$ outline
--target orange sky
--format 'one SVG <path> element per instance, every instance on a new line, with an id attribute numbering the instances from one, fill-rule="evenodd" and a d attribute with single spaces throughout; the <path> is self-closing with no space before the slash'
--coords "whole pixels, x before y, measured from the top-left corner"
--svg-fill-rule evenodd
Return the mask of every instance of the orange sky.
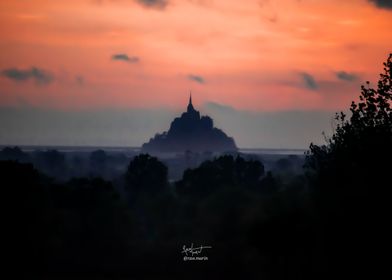
<path id="1" fill-rule="evenodd" d="M 212 102 L 251 111 L 318 110 L 338 110 L 346 108 L 359 95 L 359 86 L 366 80 L 376 81 L 388 54 L 392 49 L 392 9 L 377 6 L 377 1 L 359 0 L 203 0 L 171 0 L 147 1 L 167 4 L 154 6 L 143 5 L 142 0 L 26 0 L 10 1 L 0 0 L 0 106 L 28 106 L 60 109 L 121 108 L 182 108 L 186 102 L 188 91 L 192 88 L 196 105 Z M 128 55 L 130 61 L 112 59 L 115 54 Z M 32 74 L 33 66 L 37 73 Z"/>

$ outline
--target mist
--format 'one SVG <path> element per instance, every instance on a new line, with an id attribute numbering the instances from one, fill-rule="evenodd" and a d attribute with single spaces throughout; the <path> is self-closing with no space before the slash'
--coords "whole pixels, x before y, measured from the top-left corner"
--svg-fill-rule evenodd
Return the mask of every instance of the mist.
<path id="1" fill-rule="evenodd" d="M 80 111 L 76 110 L 61 110 L 27 107 L 0 107 L 0 145 L 57 145 L 98 146 L 125 146 L 138 147 L 155 135 L 155 133 L 167 130 L 173 118 L 179 115 L 182 110 L 176 110 L 168 108 L 152 109 L 93 109 Z M 215 125 L 234 138 L 238 147 L 243 148 L 292 148 L 307 149 L 310 142 L 317 143 L 324 143 L 324 139 L 319 127 L 326 128 L 325 135 L 330 135 L 333 125 L 333 112 L 323 111 L 291 111 L 257 112 L 236 109 L 226 105 L 210 102 L 202 105 L 200 109 L 202 115 L 208 115 L 213 118 Z"/>

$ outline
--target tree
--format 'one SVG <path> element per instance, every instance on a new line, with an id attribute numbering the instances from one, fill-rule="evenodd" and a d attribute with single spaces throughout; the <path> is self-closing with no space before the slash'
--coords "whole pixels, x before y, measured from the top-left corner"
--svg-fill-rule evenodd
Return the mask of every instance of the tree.
<path id="1" fill-rule="evenodd" d="M 264 166 L 260 161 L 254 160 L 246 160 L 240 156 L 234 157 L 231 155 L 224 155 L 217 158 L 203 162 L 200 166 L 194 169 L 189 169 L 185 171 L 182 179 L 176 183 L 177 191 L 181 194 L 200 196 L 208 195 L 221 188 L 237 187 L 254 188 L 258 188 L 261 178 L 264 174 Z"/>
<path id="2" fill-rule="evenodd" d="M 30 160 L 29 155 L 21 150 L 19 147 L 4 147 L 0 152 L 0 160 L 10 160 L 22 162 L 26 162 Z"/>
<path id="3" fill-rule="evenodd" d="M 153 157 L 147 154 L 140 154 L 133 159 L 129 164 L 125 175 L 126 185 L 126 189 L 130 192 L 131 196 L 133 195 L 137 195 L 142 192 L 145 193 L 156 193 L 166 188 L 168 184 L 168 170 L 166 166 L 155 157 Z"/>
<path id="4" fill-rule="evenodd" d="M 332 137 L 328 140 L 326 145 L 320 146 L 311 144 L 307 159 L 307 167 L 317 175 L 319 186 L 328 185 L 325 191 L 329 192 L 336 187 L 339 186 L 337 191 L 341 192 L 347 190 L 351 192 L 355 190 L 358 195 L 368 195 L 368 190 L 380 190 L 384 188 L 383 184 L 387 179 L 390 167 L 389 161 L 392 157 L 392 111 L 391 107 L 392 97 L 392 54 L 390 54 L 386 63 L 384 63 L 384 73 L 380 75 L 377 89 L 370 88 L 368 81 L 366 86 L 361 87 L 360 101 L 357 103 L 353 101 L 350 108 L 351 116 L 349 120 L 346 119 L 346 115 L 342 112 L 335 117 L 338 122 L 335 132 Z M 339 185 L 344 182 L 346 184 L 343 188 Z M 359 186 L 365 187 L 362 190 L 357 187 Z M 335 182 L 337 178 L 338 181 L 331 184 L 331 180 Z"/>
<path id="5" fill-rule="evenodd" d="M 108 160 L 108 157 L 105 151 L 101 150 L 96 150 L 91 153 L 89 159 L 91 171 L 92 174 L 100 176 L 104 176 L 105 174 L 107 164 Z"/>
<path id="6" fill-rule="evenodd" d="M 49 150 L 45 151 L 37 151 L 33 153 L 34 160 L 34 164 L 39 170 L 44 171 L 47 175 L 52 176 L 58 178 L 64 178 L 67 172 L 67 168 L 65 156 L 64 154 L 56 150 Z"/>
<path id="7" fill-rule="evenodd" d="M 348 120 L 344 113 L 336 114 L 337 126 L 333 135 L 325 145 L 319 146 L 311 144 L 307 157 L 306 164 L 312 183 L 315 200 L 322 219 L 323 226 L 326 230 L 327 251 L 330 257 L 330 261 L 337 267 L 344 267 L 347 271 L 352 267 L 371 268 L 370 262 L 377 260 L 378 255 L 374 250 L 378 245 L 382 246 L 382 236 L 386 227 L 385 223 L 386 215 L 390 210 L 389 193 L 392 151 L 392 54 L 390 54 L 384 66 L 384 71 L 381 75 L 376 89 L 371 88 L 369 82 L 362 86 L 358 103 L 353 101 L 350 107 L 351 116 Z"/>
<path id="8" fill-rule="evenodd" d="M 2 222 L 3 245 L 2 252 L 7 255 L 7 262 L 13 267 L 24 267 L 20 270 L 13 271 L 14 275 L 28 276 L 35 278 L 55 278 L 63 273 L 75 273 L 101 275 L 105 273 L 115 273 L 120 274 L 129 272 L 130 257 L 133 253 L 130 249 L 134 232 L 132 217 L 126 204 L 110 183 L 99 178 L 89 179 L 85 178 L 73 179 L 64 184 L 55 182 L 50 178 L 40 173 L 30 164 L 0 160 L 0 180 L 2 188 L 2 204 L 4 211 Z"/>

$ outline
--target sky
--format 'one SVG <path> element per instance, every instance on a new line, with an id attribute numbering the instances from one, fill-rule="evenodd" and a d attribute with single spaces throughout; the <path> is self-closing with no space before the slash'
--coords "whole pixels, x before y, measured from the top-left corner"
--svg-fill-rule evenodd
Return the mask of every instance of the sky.
<path id="1" fill-rule="evenodd" d="M 332 133 L 334 112 L 347 109 L 352 100 L 357 100 L 361 84 L 368 80 L 375 84 L 382 69 L 382 64 L 392 50 L 392 1 L 387 0 L 155 0 L 0 0 L 0 144 L 140 146 L 156 133 L 168 129 L 171 120 L 186 108 L 190 89 L 197 109 L 213 118 L 216 124 L 236 140 L 238 147 L 259 148 L 307 148 L 311 142 L 321 143 L 324 139 L 321 132 Z"/>

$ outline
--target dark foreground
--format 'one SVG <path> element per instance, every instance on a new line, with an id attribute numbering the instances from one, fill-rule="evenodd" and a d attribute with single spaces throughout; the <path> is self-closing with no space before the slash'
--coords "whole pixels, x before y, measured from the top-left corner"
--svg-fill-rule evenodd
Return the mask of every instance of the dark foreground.
<path id="1" fill-rule="evenodd" d="M 74 178 L 64 182 L 38 172 L 31 163 L 22 163 L 15 161 L 0 161 L 0 173 L 3 189 L 3 203 L 6 207 L 6 219 L 2 230 L 6 233 L 8 261 L 20 268 L 16 273 L 26 277 L 40 277 L 50 279 L 96 278 L 127 279 L 187 278 L 192 279 L 203 277 L 244 277 L 252 279 L 318 279 L 339 273 L 368 272 L 376 246 L 382 246 L 373 238 L 380 233 L 375 209 L 364 207 L 363 203 L 378 207 L 373 199 L 380 200 L 372 185 L 357 185 L 357 192 L 349 185 L 345 186 L 355 195 L 351 196 L 343 189 L 321 194 L 315 176 L 305 172 L 295 172 L 297 157 L 288 157 L 276 164 L 281 168 L 267 174 L 261 161 L 228 155 L 203 162 L 199 167 L 185 171 L 181 180 L 169 183 L 167 175 L 167 167 L 156 158 L 146 155 L 138 155 L 131 160 L 126 171 L 113 182 L 97 177 Z M 197 249 L 201 246 L 212 248 Z"/>

